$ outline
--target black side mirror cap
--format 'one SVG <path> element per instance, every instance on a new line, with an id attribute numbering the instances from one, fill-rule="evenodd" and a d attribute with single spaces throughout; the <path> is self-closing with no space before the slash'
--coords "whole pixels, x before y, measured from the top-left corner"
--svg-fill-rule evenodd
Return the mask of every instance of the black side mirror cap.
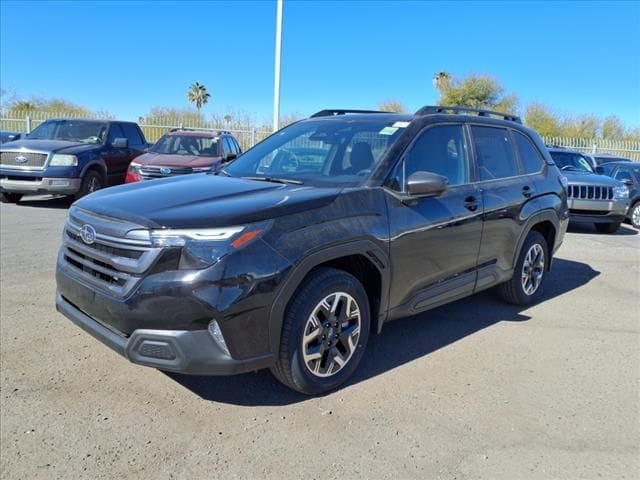
<path id="1" fill-rule="evenodd" d="M 233 153 L 229 153 L 224 157 L 224 161 L 227 162 L 229 162 L 237 158 L 237 154 Z"/>
<path id="2" fill-rule="evenodd" d="M 446 190 L 448 185 L 448 180 L 446 177 L 430 172 L 418 171 L 409 176 L 406 182 L 406 192 L 412 197 L 438 196 Z"/>
<path id="3" fill-rule="evenodd" d="M 128 139 L 126 138 L 115 138 L 113 142 L 112 143 L 112 147 L 117 148 L 127 148 L 128 146 Z"/>

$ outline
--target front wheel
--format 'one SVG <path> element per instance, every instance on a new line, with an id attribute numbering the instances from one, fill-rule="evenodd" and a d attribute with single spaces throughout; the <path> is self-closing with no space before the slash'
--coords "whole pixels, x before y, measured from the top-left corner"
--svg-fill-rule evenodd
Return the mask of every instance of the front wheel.
<path id="1" fill-rule="evenodd" d="M 278 361 L 271 371 L 278 380 L 287 386 L 304 394 L 320 394 L 338 387 L 350 377 L 360 362 L 368 340 L 370 327 L 370 312 L 368 298 L 363 286 L 355 277 L 344 271 L 330 268 L 317 268 L 305 281 L 294 295 L 285 313 Z"/>
<path id="2" fill-rule="evenodd" d="M 617 223 L 596 223 L 594 224 L 597 231 L 601 233 L 611 234 L 616 232 L 619 228 L 621 224 L 620 222 L 615 222 Z"/>
<path id="3" fill-rule="evenodd" d="M 531 231 L 528 235 L 521 249 L 514 271 L 513 277 L 509 281 L 499 285 L 498 290 L 499 295 L 507 302 L 516 305 L 526 306 L 538 299 L 542 291 L 542 284 L 548 261 L 548 247 L 545 239 L 538 231 Z"/>
<path id="4" fill-rule="evenodd" d="M 104 183 L 101 175 L 97 172 L 92 170 L 86 173 L 82 181 L 80 189 L 75 196 L 76 200 L 81 198 L 100 189 L 104 187 Z"/>
<path id="5" fill-rule="evenodd" d="M 17 203 L 22 199 L 23 195 L 24 194 L 14 193 L 3 193 L 1 194 L 0 195 L 0 201 L 3 203 Z"/>

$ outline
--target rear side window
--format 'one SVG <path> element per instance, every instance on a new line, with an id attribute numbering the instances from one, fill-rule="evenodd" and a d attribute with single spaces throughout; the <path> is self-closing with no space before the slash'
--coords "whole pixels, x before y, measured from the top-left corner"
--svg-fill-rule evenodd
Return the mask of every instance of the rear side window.
<path id="1" fill-rule="evenodd" d="M 472 130 L 480 177 L 480 180 L 490 180 L 511 177 L 518 175 L 518 166 L 515 157 L 512 143 L 508 131 L 502 128 L 475 126 L 471 126 Z"/>
<path id="2" fill-rule="evenodd" d="M 422 132 L 410 148 L 405 157 L 405 178 L 418 171 L 432 172 L 444 176 L 449 180 L 449 185 L 460 185 L 468 182 L 467 152 L 466 153 L 463 127 L 459 125 L 448 125 L 429 128 Z"/>
<path id="3" fill-rule="evenodd" d="M 515 141 L 524 170 L 526 174 L 537 173 L 542 169 L 543 164 L 543 160 L 539 152 L 525 136 L 519 132 L 513 131 Z"/>
<path id="4" fill-rule="evenodd" d="M 128 123 L 121 124 L 122 129 L 128 140 L 129 146 L 134 148 L 141 149 L 144 147 L 144 143 L 136 126 L 132 124 Z"/>

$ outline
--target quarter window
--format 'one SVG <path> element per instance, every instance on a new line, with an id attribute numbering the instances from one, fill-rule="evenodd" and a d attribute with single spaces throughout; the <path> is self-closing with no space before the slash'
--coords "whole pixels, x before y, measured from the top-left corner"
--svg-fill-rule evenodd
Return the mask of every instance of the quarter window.
<path id="1" fill-rule="evenodd" d="M 513 131 L 516 146 L 517 146 L 520 158 L 526 174 L 536 173 L 540 171 L 543 165 L 543 161 L 538 151 L 524 135 L 518 132 Z"/>
<path id="2" fill-rule="evenodd" d="M 518 168 L 514 154 L 513 146 L 508 131 L 503 128 L 472 126 L 472 130 L 480 177 L 480 180 L 490 180 L 511 177 L 518 175 Z"/>
<path id="3" fill-rule="evenodd" d="M 465 144 L 463 127 L 459 125 L 448 125 L 429 128 L 424 131 L 412 145 L 405 157 L 405 178 L 418 171 L 432 172 L 446 177 L 449 181 L 449 185 L 460 185 L 468 182 L 467 152 Z"/>

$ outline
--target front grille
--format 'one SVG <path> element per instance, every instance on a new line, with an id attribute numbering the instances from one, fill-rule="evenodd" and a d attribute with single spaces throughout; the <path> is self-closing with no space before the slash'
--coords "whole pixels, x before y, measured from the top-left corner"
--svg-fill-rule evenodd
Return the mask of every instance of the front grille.
<path id="1" fill-rule="evenodd" d="M 47 160 L 48 155 L 47 153 L 12 151 L 6 152 L 0 152 L 0 166 L 7 168 L 42 168 Z"/>
<path id="2" fill-rule="evenodd" d="M 160 178 L 193 173 L 193 169 L 190 167 L 173 166 L 169 167 L 151 166 L 144 166 L 140 168 L 140 173 L 143 178 Z"/>
<path id="3" fill-rule="evenodd" d="M 577 185 L 571 184 L 568 188 L 568 197 L 570 198 L 584 200 L 609 200 L 613 199 L 613 191 L 612 187 L 585 185 Z"/>
<path id="4" fill-rule="evenodd" d="M 100 224 L 103 219 L 92 219 L 90 224 L 96 231 L 95 242 L 88 244 L 82 240 L 81 232 L 82 225 L 75 222 L 71 215 L 69 220 L 65 226 L 61 256 L 69 269 L 74 272 L 86 282 L 119 297 L 125 296 L 140 280 L 143 276 L 152 266 L 160 254 L 162 249 L 154 247 L 148 242 L 126 238 L 116 237 L 104 234 Z"/>

